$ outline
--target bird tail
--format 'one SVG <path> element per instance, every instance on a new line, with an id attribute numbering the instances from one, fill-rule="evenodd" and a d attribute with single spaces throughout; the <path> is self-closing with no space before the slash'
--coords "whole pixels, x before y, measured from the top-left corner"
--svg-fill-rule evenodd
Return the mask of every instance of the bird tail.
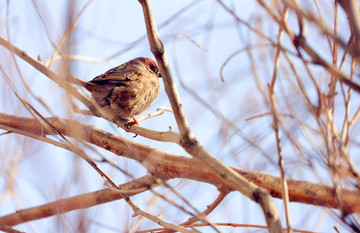
<path id="1" fill-rule="evenodd" d="M 92 83 L 75 77 L 73 76 L 69 77 L 67 79 L 68 83 L 69 82 L 76 85 L 81 86 L 88 90 L 89 91 L 93 90 L 95 88 L 95 84 Z"/>

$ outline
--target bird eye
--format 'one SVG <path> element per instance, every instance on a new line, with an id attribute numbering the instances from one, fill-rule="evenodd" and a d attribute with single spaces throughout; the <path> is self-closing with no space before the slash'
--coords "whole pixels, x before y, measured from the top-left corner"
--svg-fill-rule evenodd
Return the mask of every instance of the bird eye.
<path id="1" fill-rule="evenodd" d="M 152 71 L 156 73 L 156 67 L 152 65 L 150 66 L 152 67 L 150 67 Z"/>

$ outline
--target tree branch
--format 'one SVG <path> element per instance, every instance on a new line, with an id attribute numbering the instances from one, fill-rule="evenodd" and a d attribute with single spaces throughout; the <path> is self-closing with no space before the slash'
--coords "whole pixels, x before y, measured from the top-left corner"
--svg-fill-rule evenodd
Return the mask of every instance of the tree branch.
<path id="1" fill-rule="evenodd" d="M 233 190 L 232 186 L 228 186 L 214 171 L 205 166 L 197 159 L 169 154 L 158 150 L 108 133 L 91 125 L 82 124 L 78 122 L 61 118 L 54 117 L 46 119 L 64 135 L 88 142 L 112 152 L 117 155 L 133 159 L 142 163 L 148 169 L 150 173 L 164 180 L 176 178 L 189 179 L 212 184 L 218 187 L 228 188 L 229 190 Z M 322 206 L 330 208 L 338 208 L 333 187 L 327 185 L 294 180 L 289 178 L 287 179 L 289 196 L 290 201 Z M 253 184 L 257 185 L 268 191 L 273 197 L 282 198 L 281 178 L 263 172 L 243 170 L 236 168 L 231 169 Z M 14 116 L 0 113 L 0 129 L 3 125 L 27 132 L 43 136 L 47 133 L 41 124 L 35 119 Z M 349 213 L 360 213 L 360 190 L 341 189 L 341 195 L 344 209 Z M 86 197 L 90 199 L 91 195 Z M 3 223 L 1 219 L 0 217 L 0 223 Z"/>
<path id="2" fill-rule="evenodd" d="M 34 207 L 26 209 L 15 211 L 17 212 L 1 217 L 0 218 L 0 224 L 4 224 L 8 226 L 12 226 L 31 221 L 57 215 L 76 210 L 80 209 L 89 208 L 101 204 L 106 203 L 117 200 L 122 199 L 124 192 L 128 196 L 133 196 L 137 194 L 148 190 L 152 187 L 157 186 L 163 182 L 158 183 L 158 180 L 150 175 L 146 175 L 146 176 L 139 178 L 119 186 L 121 191 L 110 188 L 105 189 L 93 192 L 62 199 L 39 206 Z"/>

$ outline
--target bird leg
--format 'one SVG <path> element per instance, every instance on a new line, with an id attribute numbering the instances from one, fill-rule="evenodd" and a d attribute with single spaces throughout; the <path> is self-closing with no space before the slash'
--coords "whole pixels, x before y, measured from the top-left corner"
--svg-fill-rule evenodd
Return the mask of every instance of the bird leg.
<path id="1" fill-rule="evenodd" d="M 133 122 L 129 122 L 128 124 L 134 124 L 139 125 L 138 121 L 137 120 L 134 115 L 131 115 L 131 117 L 133 120 Z"/>
<path id="2" fill-rule="evenodd" d="M 128 111 L 130 115 L 133 120 L 134 121 L 130 121 L 126 123 L 127 128 L 131 127 L 129 126 L 136 124 L 134 125 L 139 125 L 138 121 L 137 120 L 134 115 L 130 113 L 131 112 L 126 109 L 126 111 Z"/>

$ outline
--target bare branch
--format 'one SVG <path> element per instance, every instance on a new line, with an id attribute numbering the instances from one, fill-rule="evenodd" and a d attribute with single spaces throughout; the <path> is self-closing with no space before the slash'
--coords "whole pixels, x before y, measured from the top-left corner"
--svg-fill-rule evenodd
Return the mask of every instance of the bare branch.
<path id="1" fill-rule="evenodd" d="M 59 200 L 35 207 L 22 210 L 19 210 L 15 213 L 0 217 L 0 223 L 5 225 L 12 226 L 27 222 L 52 216 L 57 215 L 75 210 L 86 208 L 113 201 L 118 200 L 123 198 L 123 193 L 109 188 L 101 190 Z M 160 184 L 157 179 L 149 175 L 145 176 L 119 186 L 119 190 L 123 190 L 127 191 L 138 190 L 134 192 L 126 192 L 129 197 L 147 190 Z"/>
<path id="2" fill-rule="evenodd" d="M 86 141 L 108 150 L 120 156 L 124 156 L 139 161 L 153 174 L 162 178 L 162 180 L 177 178 L 191 179 L 212 184 L 218 187 L 228 188 L 232 190 L 230 186 L 217 176 L 213 171 L 202 165 L 204 164 L 196 159 L 181 156 L 171 155 L 149 147 L 113 135 L 89 125 L 83 125 L 77 122 L 69 120 L 56 118 L 50 118 L 47 120 L 65 135 Z M 289 200 L 304 203 L 329 207 L 334 209 L 338 207 L 333 188 L 327 185 L 287 179 L 289 194 Z M 280 178 L 261 172 L 255 172 L 232 168 L 232 169 L 252 183 L 259 185 L 271 193 L 273 197 L 282 198 L 282 191 Z M 29 133 L 42 134 L 45 132 L 40 124 L 34 119 L 17 117 L 4 114 L 0 114 L 0 124 L 4 124 L 12 128 L 6 128 L 6 130 L 21 133 L 14 130 L 21 129 Z M 360 190 L 355 190 L 341 189 L 341 195 L 344 209 L 349 213 L 360 212 Z M 0 223 L 3 223 L 1 219 L 0 217 Z M 127 194 L 132 196 L 132 193 Z"/>

